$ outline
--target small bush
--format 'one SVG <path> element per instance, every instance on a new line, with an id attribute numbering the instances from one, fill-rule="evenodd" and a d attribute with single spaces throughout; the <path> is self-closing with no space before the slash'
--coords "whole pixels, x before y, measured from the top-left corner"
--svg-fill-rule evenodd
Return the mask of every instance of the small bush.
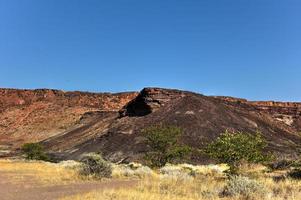
<path id="1" fill-rule="evenodd" d="M 277 176 L 273 176 L 272 178 L 274 182 L 278 183 L 282 181 L 285 181 L 287 179 L 287 175 L 275 175 Z"/>
<path id="2" fill-rule="evenodd" d="M 283 160 L 279 160 L 268 164 L 268 167 L 272 170 L 285 170 L 290 168 L 294 165 L 294 161 L 285 159 L 281 159 Z"/>
<path id="3" fill-rule="evenodd" d="M 299 168 L 295 168 L 297 169 L 294 169 L 288 172 L 287 176 L 293 179 L 301 180 L 301 169 Z"/>
<path id="4" fill-rule="evenodd" d="M 238 176 L 231 176 L 228 181 L 226 186 L 225 186 L 223 191 L 222 194 L 223 196 L 242 197 L 242 198 L 251 199 L 255 197 L 263 197 L 266 192 L 266 191 L 265 187 L 261 184 L 254 180 L 249 179 L 248 177 Z"/>
<path id="5" fill-rule="evenodd" d="M 44 149 L 42 145 L 38 143 L 25 143 L 21 148 L 22 152 L 25 154 L 26 158 L 26 159 L 33 160 L 40 160 L 49 161 L 49 158 L 44 151 Z"/>
<path id="6" fill-rule="evenodd" d="M 143 131 L 143 135 L 145 136 L 147 144 L 150 148 L 150 151 L 146 153 L 145 158 L 148 162 L 151 167 L 163 167 L 167 162 L 171 163 L 177 160 L 181 159 L 191 151 L 191 148 L 185 145 L 181 145 L 179 139 L 183 133 L 181 129 L 175 126 L 168 126 L 159 125 L 153 126 L 148 128 Z"/>
<path id="7" fill-rule="evenodd" d="M 61 161 L 58 163 L 57 164 L 62 167 L 70 169 L 78 169 L 80 168 L 82 164 L 79 162 L 72 160 L 63 160 L 65 161 Z"/>
<path id="8" fill-rule="evenodd" d="M 114 165 L 113 168 L 113 177 L 140 177 L 138 178 L 150 177 L 154 175 L 156 173 L 150 168 L 137 163 L 130 163 L 126 165 Z"/>
<path id="9" fill-rule="evenodd" d="M 191 181 L 193 178 L 193 176 L 189 170 L 186 170 L 180 167 L 181 166 L 167 164 L 167 165 L 163 166 L 165 167 L 160 168 L 159 172 L 161 176 L 161 178 L 166 179 L 170 179 L 178 181 Z"/>
<path id="10" fill-rule="evenodd" d="M 227 131 L 206 147 L 205 153 L 211 157 L 218 160 L 222 163 L 227 163 L 230 167 L 230 173 L 236 173 L 237 169 L 242 161 L 246 161 L 250 163 L 258 163 L 270 160 L 272 155 L 263 153 L 265 146 L 266 148 L 266 143 L 259 133 L 255 135 L 253 135 L 246 133 L 239 132 L 237 133 L 232 133 Z"/>
<path id="11" fill-rule="evenodd" d="M 153 174 L 154 172 L 151 170 L 152 169 L 146 166 L 144 166 L 137 168 L 135 171 L 135 175 L 139 177 L 151 177 Z"/>
<path id="12" fill-rule="evenodd" d="M 111 164 L 107 161 L 104 160 L 101 155 L 94 153 L 84 154 L 83 156 L 80 161 L 81 161 L 82 165 L 81 174 L 87 176 L 92 176 L 96 178 L 110 178 L 112 174 L 112 168 Z"/>

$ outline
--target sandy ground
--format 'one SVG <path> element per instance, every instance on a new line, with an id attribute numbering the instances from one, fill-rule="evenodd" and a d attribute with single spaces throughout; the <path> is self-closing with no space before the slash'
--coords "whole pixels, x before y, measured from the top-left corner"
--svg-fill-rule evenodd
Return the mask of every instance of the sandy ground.
<path id="1" fill-rule="evenodd" d="M 49 200 L 58 199 L 66 196 L 93 191 L 93 190 L 114 189 L 124 187 L 131 187 L 135 185 L 136 181 L 123 180 L 101 181 L 103 182 L 97 181 L 87 181 L 79 183 L 78 184 L 74 183 L 62 185 L 41 186 L 37 184 L 37 183 L 33 181 L 32 177 L 28 176 L 21 179 L 23 180 L 19 182 L 11 181 L 12 174 L 8 173 L 0 173 L 0 199 L 3 200 Z"/>

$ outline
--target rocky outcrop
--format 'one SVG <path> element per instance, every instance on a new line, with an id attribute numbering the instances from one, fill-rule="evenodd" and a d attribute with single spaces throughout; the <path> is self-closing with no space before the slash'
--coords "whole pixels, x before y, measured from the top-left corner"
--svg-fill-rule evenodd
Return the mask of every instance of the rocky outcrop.
<path id="1" fill-rule="evenodd" d="M 157 88 L 144 88 L 135 99 L 134 99 L 124 106 L 122 110 L 120 112 L 121 117 L 126 116 L 143 116 L 155 111 L 156 110 L 172 100 L 181 98 L 185 96 L 185 91 L 167 89 Z"/>

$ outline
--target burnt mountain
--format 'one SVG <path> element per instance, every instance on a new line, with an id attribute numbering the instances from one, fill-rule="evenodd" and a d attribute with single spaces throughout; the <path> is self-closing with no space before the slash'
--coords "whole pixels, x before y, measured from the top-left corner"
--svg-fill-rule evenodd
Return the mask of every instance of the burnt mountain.
<path id="1" fill-rule="evenodd" d="M 55 118 L 62 122 L 66 118 L 71 118 L 67 112 L 56 112 L 56 106 L 65 110 L 71 109 L 69 113 L 73 113 L 80 108 L 82 109 L 67 123 L 62 123 L 66 126 L 61 131 L 57 129 L 54 133 L 48 134 L 54 127 L 40 124 L 41 119 L 37 120 L 33 118 L 29 120 L 28 126 L 32 127 L 30 122 L 42 126 L 43 134 L 37 129 L 29 134 L 34 135 L 39 135 L 36 140 L 42 142 L 48 151 L 63 159 L 76 159 L 82 154 L 88 152 L 101 152 L 109 159 L 113 161 L 128 160 L 140 160 L 148 148 L 141 133 L 144 128 L 157 124 L 177 125 L 185 131 L 180 141 L 190 146 L 201 149 L 226 130 L 254 133 L 259 130 L 268 142 L 268 149 L 281 156 L 296 157 L 300 151 L 301 141 L 301 103 L 265 102 L 253 102 L 242 99 L 227 97 L 213 97 L 185 91 L 157 88 L 145 88 L 139 93 L 98 94 L 82 93 L 65 93 L 57 90 L 51 98 L 41 97 L 21 105 L 6 105 L 1 112 L 7 114 L 12 108 L 15 112 L 25 110 L 34 105 L 33 112 L 50 113 L 44 117 L 45 121 Z M 15 142 L 15 131 L 9 134 L 0 132 L 0 138 L 4 138 L 2 144 Z M 204 163 L 208 159 L 202 155 L 193 155 L 191 160 L 198 163 Z M 47 106 L 35 108 L 39 103 Z M 30 141 L 24 138 L 19 144 Z M 7 95 L 2 93 L 0 99 Z M 18 142 L 21 137 L 16 137 Z M 8 129 L 10 124 L 6 124 Z M 18 123 L 14 121 L 13 125 Z M 21 136 L 26 135 L 24 132 Z"/>

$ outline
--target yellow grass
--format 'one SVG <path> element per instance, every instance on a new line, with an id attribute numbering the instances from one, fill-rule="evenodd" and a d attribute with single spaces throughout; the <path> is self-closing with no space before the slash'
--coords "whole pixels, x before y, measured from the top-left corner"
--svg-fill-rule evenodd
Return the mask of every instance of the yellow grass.
<path id="1" fill-rule="evenodd" d="M 196 180 L 191 181 L 193 182 L 165 181 L 157 179 L 147 180 L 142 180 L 140 184 L 136 188 L 128 189 L 111 190 L 97 191 L 63 198 L 63 200 L 80 200 L 84 199 L 91 200 L 209 200 L 225 200 L 240 199 L 245 200 L 250 199 L 257 200 L 255 199 L 272 200 L 283 200 L 287 199 L 292 200 L 301 200 L 301 192 L 300 190 L 301 186 L 300 181 L 285 181 L 279 184 L 274 183 L 271 179 L 261 180 L 264 186 L 268 188 L 268 192 L 264 198 L 258 197 L 255 195 L 248 197 L 220 197 L 219 195 L 225 183 L 225 181 L 210 179 Z"/>
<path id="2" fill-rule="evenodd" d="M 113 179 L 128 178 L 134 178 L 139 180 L 139 184 L 133 188 L 115 189 L 107 189 L 69 196 L 64 197 L 63 200 L 161 200 L 231 200 L 229 199 L 255 200 L 259 199 L 266 200 L 301 200 L 301 181 L 287 179 L 277 183 L 271 178 L 276 174 L 272 173 L 268 173 L 265 167 L 259 165 L 247 166 L 242 166 L 241 169 L 245 175 L 254 179 L 264 187 L 266 192 L 264 197 L 259 197 L 253 194 L 248 197 L 237 196 L 235 197 L 222 197 L 221 192 L 227 183 L 226 177 L 221 170 L 227 169 L 225 165 L 217 166 L 196 166 L 184 164 L 180 165 L 168 165 L 163 169 L 154 171 L 144 166 L 135 164 L 129 165 L 114 165 L 113 175 Z M 78 167 L 71 162 L 66 164 L 61 163 L 57 164 L 36 161 L 12 160 L 0 160 L 0 174 L 9 177 L 9 181 L 19 184 L 26 180 L 30 180 L 41 185 L 64 184 L 68 184 L 82 181 L 86 181 L 78 174 Z M 194 174 L 191 177 L 190 173 Z"/>
<path id="3" fill-rule="evenodd" d="M 63 198 L 63 200 L 80 200 L 84 199 L 93 200 L 140 200 L 178 200 L 182 199 L 193 200 L 199 199 L 202 197 L 202 193 L 206 193 L 210 190 L 214 191 L 218 188 L 223 187 L 223 182 L 215 181 L 211 181 L 206 184 L 202 184 L 202 181 L 188 180 L 163 179 L 158 177 L 146 178 L 141 180 L 138 186 L 134 188 L 130 189 L 109 190 L 99 191 L 90 192 L 90 193 Z"/>
<path id="4" fill-rule="evenodd" d="M 45 162 L 39 161 L 35 161 L 13 160 L 0 160 L 0 173 L 8 177 L 10 182 L 15 183 L 21 183 L 25 181 L 23 180 L 28 180 L 29 177 L 32 182 L 39 184 L 64 184 L 80 181 L 81 179 L 76 168 L 71 167 L 67 167 L 64 165 Z"/>

